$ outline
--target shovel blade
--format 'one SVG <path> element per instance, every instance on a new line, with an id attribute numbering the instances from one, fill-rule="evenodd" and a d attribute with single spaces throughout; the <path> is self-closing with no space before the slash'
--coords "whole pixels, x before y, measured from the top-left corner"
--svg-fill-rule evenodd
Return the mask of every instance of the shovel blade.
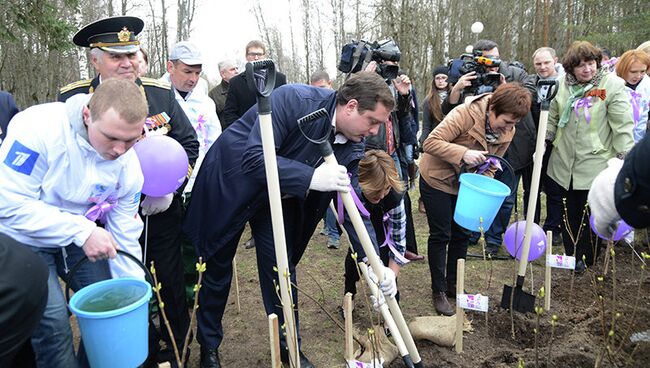
<path id="1" fill-rule="evenodd" d="M 516 311 L 523 313 L 530 313 L 534 312 L 535 304 L 535 296 L 531 294 L 524 292 L 520 286 L 515 286 L 514 288 L 508 285 L 504 285 L 504 289 L 501 303 L 501 307 L 505 309 L 510 309 L 511 305 L 511 296 L 513 297 L 512 304 L 512 308 Z M 515 293 L 513 295 L 513 288 Z"/>

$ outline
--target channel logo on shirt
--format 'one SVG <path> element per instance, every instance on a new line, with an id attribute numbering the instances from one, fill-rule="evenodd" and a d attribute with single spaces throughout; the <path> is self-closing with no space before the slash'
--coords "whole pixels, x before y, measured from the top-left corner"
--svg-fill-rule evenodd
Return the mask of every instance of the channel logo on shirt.
<path id="1" fill-rule="evenodd" d="M 15 140 L 4 161 L 4 164 L 16 171 L 30 176 L 40 154 L 32 150 Z"/>

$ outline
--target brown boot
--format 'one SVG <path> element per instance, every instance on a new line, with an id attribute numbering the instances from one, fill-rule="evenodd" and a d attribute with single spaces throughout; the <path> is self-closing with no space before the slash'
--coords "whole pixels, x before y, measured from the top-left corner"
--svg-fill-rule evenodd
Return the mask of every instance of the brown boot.
<path id="1" fill-rule="evenodd" d="M 439 314 L 446 316 L 451 316 L 455 314 L 455 313 L 446 296 L 445 292 L 433 292 L 433 303 L 436 310 Z"/>

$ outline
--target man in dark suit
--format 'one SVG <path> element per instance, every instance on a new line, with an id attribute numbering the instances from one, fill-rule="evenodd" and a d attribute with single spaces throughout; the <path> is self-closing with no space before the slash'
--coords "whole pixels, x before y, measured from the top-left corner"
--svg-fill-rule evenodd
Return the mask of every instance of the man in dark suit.
<path id="1" fill-rule="evenodd" d="M 365 137 L 375 133 L 387 119 L 394 105 L 394 98 L 383 79 L 375 73 L 360 72 L 350 78 L 338 91 L 297 84 L 283 86 L 274 91 L 271 97 L 274 141 L 275 140 L 289 267 L 291 278 L 295 283 L 295 267 L 303 253 L 315 228 L 337 190 L 349 190 L 349 182 L 360 193 L 357 173 L 358 161 L 363 157 Z M 276 264 L 257 105 L 255 105 L 225 131 L 207 153 L 195 182 L 184 225 L 184 229 L 200 255 L 208 263 L 199 297 L 200 307 L 197 312 L 197 338 L 201 346 L 201 368 L 220 367 L 218 348 L 223 338 L 222 319 L 229 292 L 232 275 L 232 260 L 246 222 L 250 223 L 256 247 L 260 285 L 267 314 L 278 314 L 282 326 L 284 318 L 274 286 L 278 281 L 273 268 Z M 330 137 L 334 153 L 340 165 L 325 165 L 316 144 L 310 143 L 302 134 L 297 123 L 298 119 L 321 108 L 329 112 L 332 120 L 320 119 L 303 128 L 311 138 L 322 137 L 334 130 Z M 364 254 L 350 222 L 346 220 L 345 225 L 360 259 L 364 259 Z M 300 353 L 301 367 L 313 367 L 304 354 Z M 295 320 L 298 331 L 297 296 L 294 289 Z M 371 239 L 375 239 L 372 225 L 365 219 Z M 288 361 L 287 348 L 282 348 L 283 361 Z M 389 278 L 392 271 L 386 269 Z"/>
<path id="2" fill-rule="evenodd" d="M 145 96 L 148 104 L 148 117 L 146 121 L 145 136 L 166 135 L 176 140 L 184 149 L 188 157 L 190 166 L 188 178 L 198 156 L 199 147 L 196 132 L 178 103 L 169 84 L 153 79 L 138 76 L 139 61 L 137 54 L 139 42 L 135 36 L 144 28 L 144 22 L 137 17 L 122 16 L 102 19 L 88 25 L 75 34 L 73 41 L 78 46 L 90 48 L 90 58 L 97 74 L 95 78 L 72 83 L 60 89 L 59 101 L 64 101 L 77 93 L 92 93 L 102 81 L 111 78 L 129 79 L 135 82 Z M 181 242 L 181 224 L 183 216 L 181 195 L 184 185 L 176 191 L 161 197 L 142 196 L 140 215 L 148 217 L 148 240 L 143 236 L 139 240 L 143 247 L 147 240 L 146 263 L 155 262 L 158 279 L 164 286 L 161 290 L 162 298 L 165 303 L 165 310 L 178 347 L 182 349 L 184 338 L 189 327 L 189 317 L 184 287 Z M 152 339 L 148 365 L 153 364 L 154 360 L 167 361 L 171 358 L 170 351 L 166 350 L 158 356 L 158 338 Z M 162 337 L 169 348 L 172 344 L 166 329 L 162 328 Z"/>
<path id="3" fill-rule="evenodd" d="M 8 124 L 12 117 L 19 112 L 13 97 L 10 93 L 4 91 L 0 91 L 0 145 L 6 136 Z"/>
<path id="4" fill-rule="evenodd" d="M 248 88 L 247 79 L 245 72 L 243 72 L 231 79 L 223 112 L 223 116 L 222 125 L 224 130 L 231 124 L 238 119 L 252 106 L 256 104 L 256 94 Z M 246 45 L 246 60 L 249 62 L 267 59 L 267 54 L 266 46 L 261 41 L 253 40 Z M 286 76 L 280 72 L 276 73 L 275 88 L 286 84 Z M 264 72 L 255 75 L 256 85 L 263 86 L 266 78 Z"/>

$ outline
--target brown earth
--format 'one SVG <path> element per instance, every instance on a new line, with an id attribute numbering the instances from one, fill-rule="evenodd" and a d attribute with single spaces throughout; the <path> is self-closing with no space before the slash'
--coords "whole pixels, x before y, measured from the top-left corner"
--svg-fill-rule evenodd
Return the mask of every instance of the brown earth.
<path id="1" fill-rule="evenodd" d="M 504 284 L 512 285 L 517 266 L 514 260 L 487 260 L 468 257 L 466 265 L 465 286 L 469 293 L 480 293 L 491 298 L 488 314 L 466 311 L 474 330 L 464 335 L 464 352 L 458 355 L 453 348 L 437 346 L 427 341 L 417 341 L 417 348 L 426 367 L 595 367 L 597 359 L 602 367 L 650 367 L 650 342 L 630 342 L 631 334 L 650 330 L 650 272 L 641 269 L 641 262 L 629 245 L 616 245 L 614 262 L 610 262 L 608 275 L 599 281 L 598 277 L 603 271 L 603 256 L 583 275 L 575 277 L 571 271 L 553 269 L 551 310 L 542 312 L 539 318 L 534 314 L 511 313 L 499 307 Z M 343 290 L 343 262 L 348 242 L 343 240 L 341 250 L 326 249 L 326 237 L 316 231 L 297 271 L 300 289 L 314 298 L 320 305 L 299 293 L 299 304 L 303 351 L 317 367 L 344 367 L 344 334 L 323 310 L 342 323 L 339 313 Z M 245 249 L 241 246 L 237 255 L 239 294 L 239 303 L 236 302 L 234 282 L 224 318 L 225 338 L 219 350 L 223 367 L 270 367 L 270 353 L 267 324 L 258 283 L 254 249 Z M 431 300 L 429 269 L 426 261 L 412 263 L 403 268 L 399 276 L 402 311 L 407 321 L 417 316 L 436 315 Z M 544 280 L 543 260 L 536 260 L 526 276 L 525 290 L 536 295 Z M 363 331 L 370 326 L 370 308 L 357 296 L 354 318 L 356 328 Z M 428 232 L 425 215 L 415 212 L 419 252 L 426 255 L 426 239 Z M 199 367 L 199 346 L 194 340 L 189 367 Z M 404 367 L 403 361 L 396 359 L 387 367 Z M 482 253 L 479 245 L 469 248 L 469 253 Z M 558 316 L 555 328 L 551 327 L 551 315 Z M 562 247 L 555 247 L 553 253 L 563 253 Z M 537 303 L 543 306 L 543 298 L 537 298 Z M 648 249 L 637 246 L 638 253 Z M 610 328 L 614 334 L 607 338 Z M 499 255 L 507 255 L 502 248 Z M 604 354 L 608 346 L 611 354 Z M 248 238 L 245 232 L 241 242 Z M 535 328 L 538 332 L 536 344 Z"/>

